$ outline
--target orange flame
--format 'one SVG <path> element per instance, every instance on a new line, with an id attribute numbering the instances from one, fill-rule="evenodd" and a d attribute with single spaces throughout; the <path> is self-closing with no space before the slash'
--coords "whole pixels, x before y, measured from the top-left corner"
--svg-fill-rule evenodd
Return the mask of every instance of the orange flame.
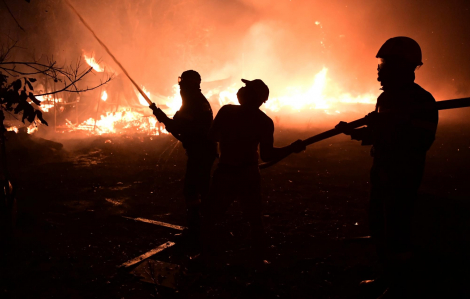
<path id="1" fill-rule="evenodd" d="M 355 97 L 348 93 L 343 93 L 340 89 L 329 82 L 327 74 L 329 69 L 324 68 L 314 76 L 312 84 L 306 91 L 302 87 L 296 86 L 287 87 L 282 95 L 270 97 L 268 101 L 262 106 L 262 110 L 267 110 L 273 112 L 283 111 L 289 109 L 298 112 L 314 109 L 323 110 L 326 114 L 339 113 L 345 108 L 349 108 L 343 104 L 359 103 L 366 104 L 374 104 L 378 94 L 366 94 Z M 237 89 L 235 84 L 224 90 L 219 93 L 219 105 L 234 104 L 238 104 L 238 100 L 236 95 Z"/>
<path id="2" fill-rule="evenodd" d="M 138 97 L 140 104 L 144 106 L 149 106 L 149 105 L 143 96 L 137 91 L 136 92 L 136 93 Z M 150 99 L 152 98 L 150 92 L 146 90 L 147 89 L 143 86 L 142 85 L 142 90 L 149 98 Z"/>
<path id="3" fill-rule="evenodd" d="M 103 91 L 101 98 L 101 100 L 106 101 L 108 97 L 108 95 L 106 91 Z"/>
<path id="4" fill-rule="evenodd" d="M 54 106 L 54 99 L 53 95 L 46 95 L 44 96 L 39 96 L 35 97 L 40 101 L 41 101 L 41 105 L 39 107 L 41 111 L 45 112 L 49 112 Z M 55 99 L 56 102 L 62 102 L 62 100 L 60 97 L 59 99 Z"/>
<path id="5" fill-rule="evenodd" d="M 326 114 L 336 114 L 349 111 L 351 106 L 346 104 L 375 104 L 377 94 L 371 93 L 354 96 L 343 91 L 328 78 L 328 69 L 323 67 L 313 78 L 307 88 L 303 86 L 292 86 L 279 90 L 274 90 L 273 95 L 260 109 L 268 113 L 282 113 L 290 111 L 296 113 L 306 113 L 310 110 L 322 111 Z M 68 131 L 84 131 L 90 134 L 109 134 L 138 133 L 151 135 L 168 134 L 168 132 L 162 128 L 153 115 L 147 114 L 140 109 L 123 108 L 119 111 L 102 115 L 95 121 L 92 117 L 78 125 L 68 122 Z M 148 97 L 156 101 L 157 106 L 161 106 L 165 113 L 171 117 L 180 109 L 182 102 L 178 84 L 174 84 L 172 95 L 166 97 L 153 95 L 142 85 L 142 89 Z M 211 99 L 217 98 L 219 106 L 229 104 L 238 104 L 237 91 L 241 84 L 234 83 L 223 90 L 213 89 L 205 92 L 206 98 Z M 142 106 L 147 108 L 148 104 L 138 91 L 135 92 Z M 102 91 L 101 100 L 106 101 L 108 97 L 107 91 Z M 45 95 L 41 100 L 54 100 Z"/>
<path id="6" fill-rule="evenodd" d="M 7 131 L 12 131 L 16 133 L 18 133 L 19 130 L 18 129 L 16 126 L 11 127 L 7 128 Z"/>
<path id="7" fill-rule="evenodd" d="M 104 67 L 103 67 L 97 62 L 93 56 L 90 57 L 85 54 L 84 53 L 84 58 L 88 65 L 92 67 L 96 72 L 104 72 Z"/>

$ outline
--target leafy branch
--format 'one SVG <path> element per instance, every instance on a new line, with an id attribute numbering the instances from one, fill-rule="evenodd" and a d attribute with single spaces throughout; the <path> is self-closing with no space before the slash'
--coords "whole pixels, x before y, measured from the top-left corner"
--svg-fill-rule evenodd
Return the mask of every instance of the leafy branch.
<path id="1" fill-rule="evenodd" d="M 37 118 L 42 123 L 48 125 L 42 116 L 42 111 L 35 109 L 31 102 L 40 107 L 41 103 L 36 97 L 56 94 L 62 92 L 68 92 L 77 93 L 89 91 L 97 88 L 107 83 L 112 79 L 112 74 L 95 86 L 80 88 L 77 83 L 94 71 L 92 67 L 83 68 L 80 58 L 74 65 L 64 67 L 58 66 L 56 61 L 49 59 L 45 63 L 37 61 L 9 61 L 9 57 L 12 49 L 16 47 L 16 42 L 9 46 L 2 46 L 0 49 L 0 100 L 1 110 L 18 114 L 22 112 L 22 123 L 26 120 L 31 123 Z M 37 94 L 34 93 L 33 83 L 37 81 L 37 77 L 42 77 L 52 78 L 55 83 L 62 83 L 63 87 Z M 14 82 L 8 83 L 8 77 L 14 78 Z"/>

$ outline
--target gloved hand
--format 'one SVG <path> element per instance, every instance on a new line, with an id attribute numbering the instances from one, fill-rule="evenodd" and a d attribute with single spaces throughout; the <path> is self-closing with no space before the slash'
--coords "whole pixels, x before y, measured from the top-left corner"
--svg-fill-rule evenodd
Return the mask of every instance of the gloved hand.
<path id="1" fill-rule="evenodd" d="M 150 110 L 151 108 L 154 113 L 158 108 L 157 108 L 155 103 L 153 103 L 149 106 Z"/>
<path id="2" fill-rule="evenodd" d="M 340 121 L 335 127 L 335 129 L 339 130 L 341 132 L 346 135 L 351 135 L 354 129 L 353 129 L 349 126 L 347 122 Z"/>
<path id="3" fill-rule="evenodd" d="M 365 116 L 366 122 L 367 122 L 367 126 L 374 126 L 374 125 L 378 124 L 379 118 L 378 112 L 374 111 Z"/>
<path id="4" fill-rule="evenodd" d="M 168 116 L 159 108 L 156 107 L 155 103 L 153 103 L 148 107 L 153 110 L 153 113 L 156 117 L 159 122 L 164 123 L 168 120 L 169 120 Z"/>
<path id="5" fill-rule="evenodd" d="M 298 140 L 294 142 L 290 145 L 291 149 L 291 151 L 295 153 L 299 153 L 307 149 L 306 148 L 306 147 L 302 140 L 298 139 L 300 140 Z"/>

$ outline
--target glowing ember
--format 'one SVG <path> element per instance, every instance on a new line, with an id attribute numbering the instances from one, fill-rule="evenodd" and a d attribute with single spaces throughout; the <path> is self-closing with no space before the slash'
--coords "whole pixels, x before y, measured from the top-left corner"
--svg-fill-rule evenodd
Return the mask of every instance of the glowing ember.
<path id="1" fill-rule="evenodd" d="M 101 100 L 106 101 L 108 97 L 108 95 L 106 91 L 103 91 L 101 98 Z"/>
<path id="2" fill-rule="evenodd" d="M 7 131 L 12 131 L 16 133 L 18 133 L 18 128 L 16 127 L 11 127 L 7 128 Z"/>
<path id="3" fill-rule="evenodd" d="M 85 54 L 84 53 L 84 58 L 88 65 L 92 67 L 96 72 L 104 72 L 104 67 L 100 66 L 101 65 L 97 62 L 93 56 L 90 57 Z"/>
<path id="4" fill-rule="evenodd" d="M 32 134 L 38 131 L 38 125 L 37 125 L 34 123 L 32 123 L 29 127 L 28 125 L 27 132 L 28 134 Z"/>
<path id="5" fill-rule="evenodd" d="M 11 131 L 17 133 L 19 133 L 19 130 L 22 129 L 26 128 L 26 131 L 28 134 L 32 134 L 38 131 L 38 126 L 42 124 L 39 122 L 33 122 L 29 126 L 25 127 L 27 126 L 20 127 L 20 128 L 16 126 L 12 126 L 7 128 L 7 131 Z"/>
<path id="6" fill-rule="evenodd" d="M 40 102 L 41 100 L 41 104 L 39 107 L 41 111 L 45 112 L 49 112 L 52 107 L 53 109 L 54 105 L 54 101 L 53 95 L 46 95 L 44 96 L 40 96 L 36 97 Z M 63 101 L 62 98 L 57 98 L 59 99 L 55 99 L 56 102 L 61 102 Z"/>

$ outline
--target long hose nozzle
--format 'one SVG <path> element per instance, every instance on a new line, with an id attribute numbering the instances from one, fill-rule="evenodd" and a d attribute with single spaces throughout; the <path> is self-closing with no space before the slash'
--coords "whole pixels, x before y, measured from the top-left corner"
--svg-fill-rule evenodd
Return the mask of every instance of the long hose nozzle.
<path id="1" fill-rule="evenodd" d="M 81 21 L 84 25 L 92 34 L 98 42 L 105 50 L 111 57 L 115 63 L 119 66 L 124 73 L 129 79 L 137 89 L 139 92 L 147 102 L 150 105 L 154 103 L 150 100 L 150 99 L 143 91 L 139 86 L 130 76 L 126 70 L 116 58 L 110 51 L 106 45 L 101 41 L 92 29 L 88 24 L 81 16 L 74 7 L 68 0 L 65 0 L 65 3 L 68 5 Z"/>

